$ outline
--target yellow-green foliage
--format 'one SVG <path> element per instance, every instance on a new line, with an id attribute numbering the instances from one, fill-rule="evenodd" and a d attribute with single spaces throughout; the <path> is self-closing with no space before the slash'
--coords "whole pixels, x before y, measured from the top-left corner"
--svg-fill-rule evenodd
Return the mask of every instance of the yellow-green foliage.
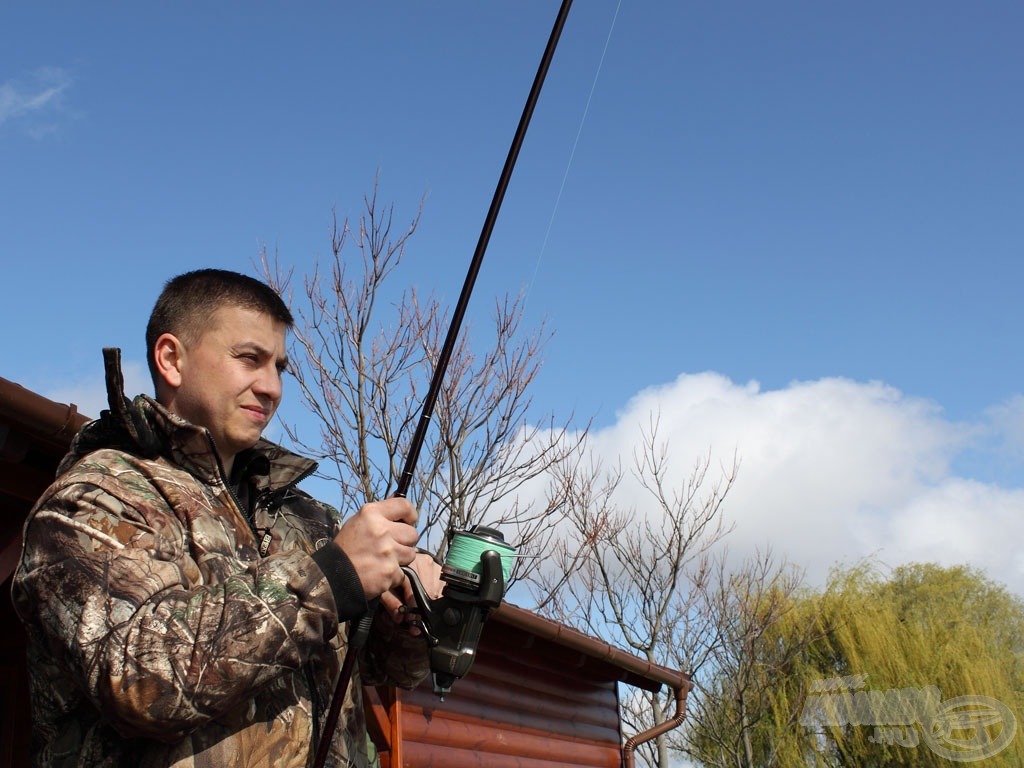
<path id="1" fill-rule="evenodd" d="M 946 768 L 958 764 L 931 747 L 948 745 L 937 720 L 937 737 L 926 733 L 945 702 L 964 696 L 986 697 L 1007 706 L 1018 725 L 1016 737 L 997 754 L 967 762 L 973 768 L 1024 767 L 1024 602 L 971 568 L 915 564 L 885 572 L 870 563 L 833 571 L 825 590 L 780 595 L 761 590 L 756 599 L 733 601 L 730 627 L 767 625 L 724 657 L 717 676 L 707 682 L 700 720 L 690 724 L 691 754 L 707 765 L 761 768 L 932 766 Z M 948 735 L 970 741 L 977 731 L 961 729 Z M 988 729 L 995 738 L 1013 723 L 1005 721 Z"/>
<path id="2" fill-rule="evenodd" d="M 816 621 L 821 635 L 802 656 L 800 678 L 811 704 L 822 704 L 823 689 L 832 677 L 833 691 L 847 697 L 830 702 L 859 702 L 863 723 L 806 730 L 810 747 L 825 759 L 824 765 L 949 766 L 953 761 L 930 747 L 925 730 L 933 725 L 927 718 L 915 717 L 916 712 L 903 712 L 904 727 L 883 728 L 887 711 L 897 723 L 901 714 L 891 712 L 894 703 L 912 706 L 918 699 L 938 703 L 962 696 L 984 696 L 1007 705 L 1015 718 L 1024 716 L 1022 666 L 1024 650 L 1024 603 L 977 572 L 965 567 L 946 568 L 931 564 L 901 566 L 887 575 L 867 565 L 834 572 L 824 593 L 805 597 L 803 609 L 786 618 L 805 623 L 803 627 L 779 626 L 781 636 L 806 631 L 806 621 Z M 993 756 L 970 762 L 975 766 L 1024 766 L 1024 739 L 1023 735 Z M 871 699 L 890 705 L 880 711 L 864 710 Z M 969 740 L 974 732 L 961 730 L 951 735 Z M 940 747 L 949 743 L 937 736 Z"/>

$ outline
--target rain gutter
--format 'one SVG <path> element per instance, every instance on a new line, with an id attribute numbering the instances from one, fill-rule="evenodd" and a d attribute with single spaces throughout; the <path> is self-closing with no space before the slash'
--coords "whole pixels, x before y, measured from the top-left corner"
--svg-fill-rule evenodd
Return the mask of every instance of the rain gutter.
<path id="1" fill-rule="evenodd" d="M 0 418 L 17 425 L 18 428 L 33 435 L 37 439 L 51 443 L 56 447 L 65 449 L 77 432 L 91 418 L 79 413 L 75 404 L 56 403 L 0 376 Z"/>

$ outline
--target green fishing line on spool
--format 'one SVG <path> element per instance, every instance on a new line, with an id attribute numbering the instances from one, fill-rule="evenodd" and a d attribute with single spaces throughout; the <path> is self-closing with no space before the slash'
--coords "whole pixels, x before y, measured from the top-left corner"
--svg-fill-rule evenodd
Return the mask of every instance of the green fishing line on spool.
<path id="1" fill-rule="evenodd" d="M 456 532 L 452 534 L 445 562 L 445 570 L 454 569 L 458 571 L 474 573 L 478 578 L 482 572 L 480 557 L 485 551 L 492 550 L 500 554 L 503 578 L 507 585 L 511 572 L 516 550 L 504 542 L 500 533 L 491 529 L 478 528 L 479 533 L 467 531 Z"/>

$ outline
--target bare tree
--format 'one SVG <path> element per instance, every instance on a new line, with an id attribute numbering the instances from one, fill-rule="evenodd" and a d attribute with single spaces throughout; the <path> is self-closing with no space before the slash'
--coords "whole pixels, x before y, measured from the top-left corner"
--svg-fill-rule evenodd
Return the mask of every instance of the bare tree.
<path id="1" fill-rule="evenodd" d="M 292 286 L 292 273 L 263 250 L 259 268 L 266 281 L 289 299 L 297 321 L 290 348 L 291 367 L 304 403 L 320 424 L 317 436 L 302 435 L 293 423 L 284 425 L 289 438 L 306 452 L 322 459 L 321 473 L 339 484 L 342 508 L 353 508 L 394 492 L 448 324 L 442 303 L 411 288 L 395 294 L 389 282 L 400 266 L 423 209 L 400 231 L 395 231 L 394 208 L 379 204 L 376 183 L 356 223 L 332 219 L 331 256 Z M 543 326 L 528 333 L 522 330 L 523 302 L 507 296 L 495 302 L 493 339 L 478 353 L 463 333 L 451 358 L 409 494 L 421 514 L 422 541 L 443 557 L 446 531 L 480 524 L 513 527 L 520 550 L 543 548 L 561 513 L 561 502 L 554 496 L 545 504 L 518 503 L 516 492 L 576 451 L 586 432 L 571 433 L 551 415 L 536 420 L 528 390 L 540 367 L 541 353 L 549 335 Z M 538 560 L 523 558 L 513 578 L 526 578 Z"/>
<path id="2" fill-rule="evenodd" d="M 726 553 L 720 553 L 700 596 L 702 614 L 714 631 L 705 660 L 706 673 L 700 681 L 689 708 L 689 723 L 673 746 L 701 765 L 740 768 L 792 765 L 804 747 L 795 735 L 801 702 L 784 683 L 810 642 L 820 636 L 814 622 L 792 621 L 803 576 L 787 563 L 777 563 L 769 551 L 749 557 L 737 567 L 729 568 Z"/>
<path id="3" fill-rule="evenodd" d="M 669 458 L 668 446 L 658 440 L 658 420 L 652 418 L 633 457 L 631 472 L 648 502 L 642 510 L 618 502 L 626 475 L 621 466 L 606 468 L 599 463 L 563 465 L 559 483 L 567 502 L 571 528 L 556 550 L 556 570 L 541 574 L 535 593 L 540 610 L 556 619 L 624 647 L 651 662 L 690 671 L 699 669 L 710 647 L 712 628 L 700 613 L 698 600 L 707 574 L 709 550 L 727 532 L 720 514 L 721 506 L 737 475 L 736 460 L 711 482 L 711 454 L 701 457 L 681 480 Z M 663 722 L 675 707 L 670 694 L 638 692 L 622 702 L 624 724 L 636 732 Z M 663 736 L 641 747 L 640 756 L 652 765 L 668 766 L 668 737 Z"/>

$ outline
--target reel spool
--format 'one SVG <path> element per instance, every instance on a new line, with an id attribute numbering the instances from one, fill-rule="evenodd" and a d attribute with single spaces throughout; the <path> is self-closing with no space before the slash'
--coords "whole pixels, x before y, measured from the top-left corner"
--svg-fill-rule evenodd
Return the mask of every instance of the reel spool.
<path id="1" fill-rule="evenodd" d="M 451 532 L 448 551 L 443 565 L 441 578 L 453 587 L 472 592 L 480 591 L 483 574 L 483 554 L 490 550 L 497 553 L 501 562 L 501 574 L 504 584 L 508 583 L 516 553 L 516 549 L 506 543 L 502 534 L 494 528 L 478 525 L 469 530 Z"/>

